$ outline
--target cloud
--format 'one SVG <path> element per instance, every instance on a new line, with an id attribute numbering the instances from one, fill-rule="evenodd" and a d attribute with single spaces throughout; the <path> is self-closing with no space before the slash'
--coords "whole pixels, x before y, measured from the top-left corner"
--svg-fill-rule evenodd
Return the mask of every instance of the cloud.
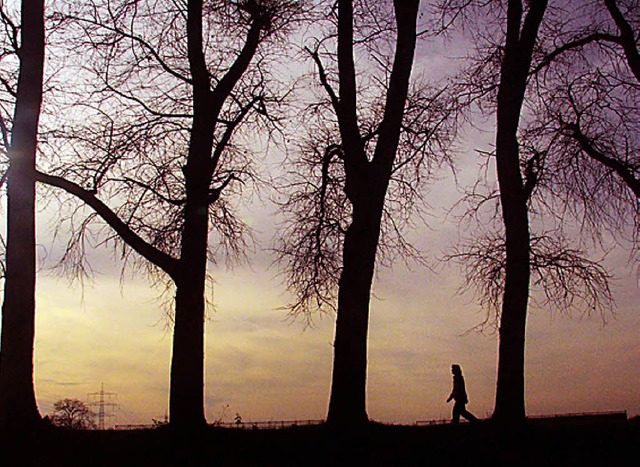
<path id="1" fill-rule="evenodd" d="M 397 264 L 393 269 L 379 269 L 371 303 L 368 383 L 368 410 L 371 418 L 385 422 L 404 423 L 449 417 L 451 408 L 445 401 L 451 387 L 450 363 L 462 364 L 471 400 L 469 409 L 478 416 L 489 416 L 494 406 L 498 336 L 466 332 L 484 319 L 484 313 L 469 295 L 458 296 L 459 272 L 451 265 L 434 270 Z M 38 402 L 43 413 L 48 413 L 55 401 L 69 396 L 84 400 L 104 384 L 106 391 L 117 394 L 118 423 L 150 423 L 152 418 L 161 418 L 167 412 L 171 337 L 164 325 L 164 313 L 158 306 L 153 292 L 143 280 L 128 280 L 121 289 L 117 274 L 106 274 L 84 291 L 47 276 L 38 279 L 35 379 Z M 301 322 L 289 322 L 280 307 L 285 304 L 285 292 L 268 267 L 266 253 L 251 267 L 212 271 L 216 279 L 214 294 L 216 309 L 206 323 L 205 388 L 206 419 L 231 421 L 237 411 L 247 421 L 325 418 L 329 396 L 333 353 L 333 316 L 316 319 L 316 326 L 306 330 Z M 531 309 L 527 330 L 526 391 L 528 414 L 538 414 L 601 410 L 628 410 L 631 415 L 640 413 L 637 396 L 640 376 L 635 370 L 640 353 L 637 331 L 640 327 L 635 278 L 624 254 L 609 258 L 621 278 L 615 290 L 618 301 L 617 315 L 604 328 L 599 318 L 571 319 L 550 315 L 547 310 Z M 431 232 L 424 245 L 437 238 L 445 246 L 451 239 L 443 240 Z M 438 235 L 451 236 L 451 231 L 445 228 Z"/>

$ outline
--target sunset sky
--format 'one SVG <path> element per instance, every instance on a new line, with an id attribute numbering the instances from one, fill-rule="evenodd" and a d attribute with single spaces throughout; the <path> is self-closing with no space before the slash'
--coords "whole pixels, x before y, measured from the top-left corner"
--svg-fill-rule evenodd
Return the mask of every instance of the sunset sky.
<path id="1" fill-rule="evenodd" d="M 412 235 L 435 263 L 433 270 L 417 266 L 410 271 L 402 264 L 378 271 L 371 308 L 368 385 L 368 412 L 371 419 L 389 423 L 405 423 L 449 417 L 451 406 L 445 402 L 451 388 L 450 364 L 455 362 L 462 366 L 470 399 L 468 410 L 483 418 L 491 415 L 494 401 L 497 341 L 496 334 L 468 332 L 486 316 L 471 296 L 456 293 L 462 279 L 456 265 L 439 265 L 435 262 L 457 239 L 456 224 L 444 216 L 457 190 L 447 177 L 433 189 L 431 230 L 424 229 Z M 114 424 L 146 423 L 167 413 L 171 336 L 155 293 L 143 280 L 126 279 L 121 287 L 119 271 L 104 251 L 96 263 L 97 275 L 93 284 L 69 286 L 67 282 L 43 273 L 39 277 L 35 372 L 36 391 L 41 413 L 49 413 L 56 399 L 78 398 L 87 402 L 104 382 L 105 391 L 117 394 Z M 326 415 L 332 364 L 333 316 L 318 316 L 313 327 L 306 328 L 301 321 L 290 322 L 281 307 L 289 300 L 265 251 L 257 251 L 250 267 L 214 269 L 216 311 L 210 314 L 206 330 L 206 414 L 208 421 L 232 421 L 237 411 L 245 421 L 323 419 Z M 615 272 L 614 294 L 617 301 L 616 315 L 607 317 L 605 325 L 600 317 L 582 318 L 578 315 L 569 318 L 531 307 L 527 329 L 526 388 L 527 413 L 531 415 L 572 412 L 626 410 L 630 416 L 640 414 L 640 350 L 636 271 L 626 251 L 613 251 L 605 261 Z M 268 205 L 247 216 L 266 245 L 272 232 Z M 473 154 L 469 154 L 469 167 L 474 167 Z"/>
<path id="2" fill-rule="evenodd" d="M 368 415 L 373 421 L 408 424 L 418 421 L 449 418 L 453 406 L 445 402 L 451 390 L 451 363 L 460 363 L 466 380 L 470 411 L 482 419 L 491 415 L 494 405 L 498 340 L 496 333 L 470 331 L 486 317 L 471 294 L 458 294 L 463 279 L 456 265 L 437 262 L 459 238 L 455 219 L 446 213 L 462 195 L 449 172 L 443 171 L 427 198 L 432 207 L 427 227 L 421 227 L 409 235 L 419 249 L 426 251 L 433 268 L 395 264 L 392 269 L 378 269 L 373 288 L 370 323 L 368 382 Z M 157 299 L 157 294 L 142 277 L 120 279 L 120 269 L 106 250 L 97 250 L 92 262 L 97 276 L 82 287 L 43 270 L 38 274 L 35 355 L 35 381 L 37 400 L 42 415 L 52 413 L 54 402 L 67 397 L 90 402 L 89 394 L 103 389 L 118 396 L 109 401 L 118 404 L 110 424 L 146 424 L 167 414 L 172 335 L 165 313 Z M 209 266 L 215 281 L 214 298 L 215 310 L 208 315 L 205 344 L 205 403 L 207 420 L 231 422 L 237 412 L 246 421 L 325 419 L 327 410 L 332 366 L 332 346 L 335 315 L 316 316 L 312 327 L 306 327 L 303 321 L 290 321 L 282 308 L 289 300 L 267 249 L 274 232 L 273 205 L 253 205 L 243 218 L 256 230 L 258 245 L 248 264 L 231 270 L 218 266 Z M 607 255 L 605 263 L 615 275 L 613 292 L 616 303 L 615 315 L 582 317 L 576 312 L 571 318 L 531 306 L 527 325 L 526 370 L 526 407 L 528 415 L 579 412 L 626 410 L 630 416 L 640 415 L 640 323 L 638 270 L 628 251 L 616 247 Z M 481 161 L 475 150 L 489 150 L 495 134 L 490 122 L 480 131 L 465 134 L 458 160 L 459 187 L 471 186 Z M 460 55 L 462 47 L 452 42 L 419 50 L 415 68 L 441 74 L 450 66 L 449 57 Z M 54 256 L 56 246 L 51 246 L 50 216 L 45 210 L 38 217 L 39 256 Z"/>

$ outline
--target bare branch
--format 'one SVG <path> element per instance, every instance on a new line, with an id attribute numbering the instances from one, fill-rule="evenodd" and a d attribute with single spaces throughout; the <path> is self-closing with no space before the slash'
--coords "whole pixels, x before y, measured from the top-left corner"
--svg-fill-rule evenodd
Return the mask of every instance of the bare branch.
<path id="1" fill-rule="evenodd" d="M 96 213 L 116 231 L 121 236 L 123 240 L 149 261 L 156 265 L 164 271 L 170 276 L 174 278 L 178 277 L 178 267 L 177 260 L 151 246 L 134 232 L 106 205 L 96 197 L 94 193 L 85 189 L 78 185 L 63 178 L 42 173 L 38 171 L 36 174 L 37 181 L 59 188 L 77 197 L 94 209 Z"/>
<path id="2" fill-rule="evenodd" d="M 531 70 L 530 74 L 534 75 L 550 65 L 552 61 L 561 55 L 569 51 L 580 49 L 587 45 L 604 41 L 619 44 L 621 43 L 621 37 L 606 33 L 596 32 L 575 40 L 566 43 L 545 55 L 543 59 Z"/>
<path id="3" fill-rule="evenodd" d="M 620 40 L 619 42 L 623 48 L 627 62 L 637 81 L 640 82 L 640 53 L 637 46 L 636 37 L 632 27 L 620 10 L 615 0 L 603 0 L 606 6 L 620 32 Z"/>
<path id="4" fill-rule="evenodd" d="M 582 132 L 578 123 L 567 123 L 566 127 L 586 154 L 594 160 L 615 171 L 624 181 L 633 192 L 640 201 L 640 180 L 627 164 L 608 156 L 596 148 L 591 140 Z"/>
<path id="5" fill-rule="evenodd" d="M 97 20 L 71 15 L 65 15 L 63 19 L 78 21 L 79 23 L 83 23 L 99 27 L 111 32 L 115 33 L 123 38 L 127 38 L 142 46 L 159 65 L 166 72 L 172 76 L 186 83 L 191 84 L 192 80 L 183 75 L 168 65 L 158 53 L 156 48 L 142 38 L 115 26 L 115 23 L 105 23 Z"/>
<path id="6" fill-rule="evenodd" d="M 533 276 L 532 283 L 534 287 L 531 293 L 540 308 L 550 308 L 568 316 L 576 309 L 581 315 L 592 316 L 595 312 L 605 323 L 607 315 L 613 311 L 614 301 L 610 287 L 611 275 L 599 262 L 588 259 L 585 252 L 567 247 L 566 240 L 559 236 L 545 235 L 531 238 L 531 265 Z M 447 255 L 445 260 L 452 260 L 462 265 L 465 278 L 464 285 L 460 287 L 460 292 L 470 291 L 475 293 L 481 307 L 488 311 L 485 319 L 477 328 L 481 330 L 488 329 L 495 331 L 499 325 L 502 299 L 504 293 L 506 252 L 504 241 L 501 235 L 487 235 L 454 249 L 453 253 Z"/>
<path id="7" fill-rule="evenodd" d="M 308 48 L 305 47 L 305 49 L 311 56 L 316 64 L 318 71 L 318 75 L 321 83 L 328 95 L 335 113 L 338 114 L 339 108 L 339 101 L 338 97 L 332 87 L 328 81 L 326 71 L 319 56 L 318 51 L 312 51 Z"/>
<path id="8" fill-rule="evenodd" d="M 4 146 L 7 151 L 10 149 L 10 146 L 9 131 L 7 127 L 3 116 L 0 113 L 0 131 L 2 135 L 2 141 Z"/>

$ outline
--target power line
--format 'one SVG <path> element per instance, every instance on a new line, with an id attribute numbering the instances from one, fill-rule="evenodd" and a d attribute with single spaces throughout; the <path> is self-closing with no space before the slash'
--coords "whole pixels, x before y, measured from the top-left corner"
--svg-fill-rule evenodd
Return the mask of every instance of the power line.
<path id="1" fill-rule="evenodd" d="M 104 383 L 102 383 L 100 391 L 98 392 L 87 394 L 90 401 L 87 405 L 98 408 L 98 429 L 103 430 L 106 428 L 106 420 L 109 418 L 115 418 L 113 411 L 117 404 L 111 401 L 117 397 L 117 393 L 107 392 L 104 391 Z"/>

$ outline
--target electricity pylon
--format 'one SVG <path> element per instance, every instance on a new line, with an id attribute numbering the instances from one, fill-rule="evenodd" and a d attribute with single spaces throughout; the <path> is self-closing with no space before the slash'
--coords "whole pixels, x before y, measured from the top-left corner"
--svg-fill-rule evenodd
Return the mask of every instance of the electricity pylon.
<path id="1" fill-rule="evenodd" d="M 101 385 L 101 390 L 98 392 L 88 394 L 90 401 L 88 404 L 91 407 L 97 407 L 98 425 L 98 430 L 104 430 L 106 427 L 106 419 L 115 417 L 115 414 L 111 411 L 117 406 L 112 400 L 116 398 L 117 394 L 115 393 L 104 391 L 104 382 Z"/>

